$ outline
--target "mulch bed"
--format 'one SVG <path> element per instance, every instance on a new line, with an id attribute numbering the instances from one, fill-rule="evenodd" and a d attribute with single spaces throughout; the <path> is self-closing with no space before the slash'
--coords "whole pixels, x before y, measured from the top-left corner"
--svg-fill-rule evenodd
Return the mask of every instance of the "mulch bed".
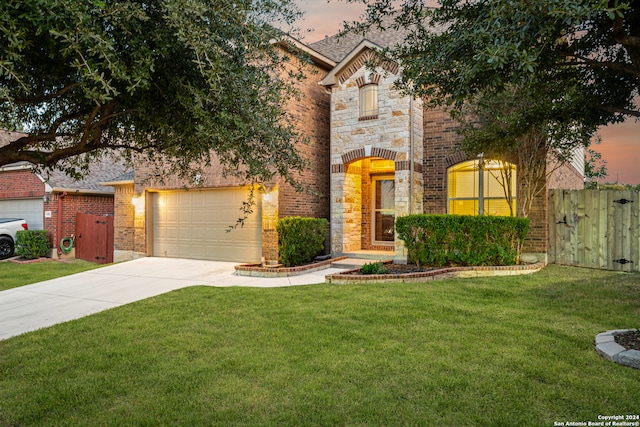
<path id="1" fill-rule="evenodd" d="M 617 334 L 614 336 L 615 342 L 624 347 L 628 350 L 640 350 L 640 330 L 636 329 L 637 330 L 633 330 Z"/>
<path id="2" fill-rule="evenodd" d="M 378 273 L 381 274 L 388 274 L 392 275 L 422 272 L 426 272 L 436 270 L 436 268 L 430 267 L 420 266 L 409 264 L 395 264 L 385 263 L 384 265 L 387 270 L 387 273 Z M 350 272 L 340 273 L 346 275 L 362 275 L 361 270 L 355 270 Z"/>

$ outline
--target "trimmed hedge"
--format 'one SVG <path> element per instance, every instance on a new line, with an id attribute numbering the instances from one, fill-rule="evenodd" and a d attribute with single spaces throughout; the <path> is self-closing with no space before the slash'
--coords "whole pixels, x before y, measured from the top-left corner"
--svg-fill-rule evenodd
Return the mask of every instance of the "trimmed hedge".
<path id="1" fill-rule="evenodd" d="M 396 228 L 399 238 L 403 240 L 409 253 L 408 262 L 419 265 L 440 266 L 467 266 L 514 265 L 520 261 L 521 249 L 529 229 L 529 220 L 525 218 L 496 216 L 475 216 L 427 214 L 400 217 L 396 219 Z"/>
<path id="2" fill-rule="evenodd" d="M 50 242 L 46 230 L 19 230 L 16 234 L 16 246 L 15 250 L 16 254 L 26 259 L 34 259 L 46 256 L 48 255 L 51 248 Z"/>
<path id="3" fill-rule="evenodd" d="M 278 236 L 279 262 L 286 267 L 298 266 L 309 262 L 322 253 L 324 249 L 324 243 L 328 221 L 323 218 L 286 217 L 279 220 L 276 229 Z"/>

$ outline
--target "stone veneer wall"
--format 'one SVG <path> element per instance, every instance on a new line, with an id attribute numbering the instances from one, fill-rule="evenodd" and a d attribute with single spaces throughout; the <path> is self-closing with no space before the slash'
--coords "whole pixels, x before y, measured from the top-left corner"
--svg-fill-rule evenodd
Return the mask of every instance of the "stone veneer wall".
<path id="1" fill-rule="evenodd" d="M 413 211 L 418 212 L 422 210 L 422 136 L 422 103 L 416 100 L 412 110 L 410 98 L 402 95 L 392 88 L 397 75 L 378 69 L 374 80 L 378 82 L 378 115 L 361 119 L 359 115 L 359 84 L 366 80 L 365 73 L 370 73 L 364 65 L 358 69 L 346 66 L 346 72 L 352 75 L 339 75 L 337 79 L 343 83 L 332 86 L 331 123 L 331 229 L 332 252 L 338 254 L 364 248 L 362 242 L 366 239 L 368 223 L 363 217 L 363 191 L 367 191 L 367 182 L 363 187 L 361 163 L 353 163 L 368 157 L 378 157 L 395 161 L 396 203 L 396 217 L 408 214 L 413 199 Z M 404 254 L 403 243 L 397 238 L 395 244 L 396 258 L 402 258 Z M 412 130 L 415 142 L 412 159 L 410 144 Z M 415 173 L 410 179 L 412 164 Z M 411 194 L 411 180 L 413 180 L 413 193 Z"/>

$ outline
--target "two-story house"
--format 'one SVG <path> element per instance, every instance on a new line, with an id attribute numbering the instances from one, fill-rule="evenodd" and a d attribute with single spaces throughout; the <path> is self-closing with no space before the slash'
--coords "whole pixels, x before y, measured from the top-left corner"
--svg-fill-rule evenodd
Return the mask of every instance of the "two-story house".
<path id="1" fill-rule="evenodd" d="M 136 167 L 133 179 L 107 183 L 115 187 L 115 260 L 123 260 L 141 256 L 180 257 L 245 262 L 277 259 L 277 237 L 274 230 L 277 219 L 288 216 L 325 217 L 330 222 L 330 253 L 356 256 L 370 253 L 406 261 L 404 246 L 395 235 L 394 222 L 397 217 L 413 213 L 508 214 L 510 205 L 489 166 L 455 149 L 458 138 L 452 121 L 445 111 L 425 109 L 421 100 L 400 94 L 392 85 L 402 71 L 399 64 L 376 61 L 375 49 L 394 45 L 404 34 L 373 30 L 365 36 L 330 37 L 312 44 L 294 43 L 311 58 L 308 77 L 300 88 L 303 96 L 289 105 L 300 117 L 299 129 L 310 138 L 310 144 L 299 146 L 299 150 L 310 160 L 310 167 L 297 179 L 314 190 L 313 194 L 298 193 L 281 181 L 265 183 L 256 188 L 256 206 L 244 225 L 228 231 L 241 214 L 239 208 L 250 190 L 237 181 L 222 176 L 219 168 L 212 166 L 193 183 L 169 178 L 162 183 L 148 179 L 151 173 L 143 164 Z M 524 250 L 544 259 L 547 248 L 546 190 L 536 198 L 530 213 L 531 231 Z M 548 183 L 548 187 L 576 189 L 583 187 L 583 167 L 578 163 L 564 165 Z M 517 208 L 520 184 L 517 178 L 518 165 L 511 165 L 515 178 L 509 189 L 513 209 Z"/>

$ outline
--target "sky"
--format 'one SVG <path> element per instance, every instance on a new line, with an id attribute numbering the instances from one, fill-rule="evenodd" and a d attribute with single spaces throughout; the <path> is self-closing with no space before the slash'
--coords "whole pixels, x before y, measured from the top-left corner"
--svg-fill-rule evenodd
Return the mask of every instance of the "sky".
<path id="1" fill-rule="evenodd" d="M 599 132 L 602 142 L 598 144 L 592 144 L 591 149 L 601 153 L 603 158 L 607 163 L 607 177 L 600 182 L 615 182 L 634 185 L 640 184 L 640 121 L 636 121 L 632 118 L 628 118 L 624 123 L 612 125 L 600 128 Z M 301 29 L 311 31 L 303 32 L 303 42 L 310 43 L 320 40 L 326 36 L 336 34 L 342 26 L 342 22 L 358 20 L 364 8 L 361 4 L 350 4 L 342 0 L 298 0 L 299 7 L 305 14 L 305 18 L 298 24 Z"/>

